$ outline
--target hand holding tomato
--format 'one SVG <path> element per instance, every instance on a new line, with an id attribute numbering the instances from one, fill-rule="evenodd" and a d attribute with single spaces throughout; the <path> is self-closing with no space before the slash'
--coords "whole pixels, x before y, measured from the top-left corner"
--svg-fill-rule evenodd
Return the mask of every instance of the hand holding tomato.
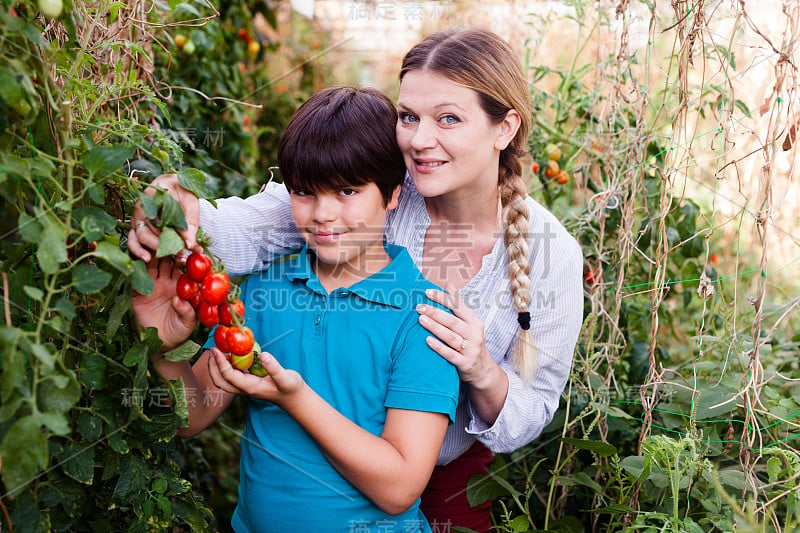
<path id="1" fill-rule="evenodd" d="M 230 393 L 241 394 L 273 403 L 279 406 L 284 407 L 306 388 L 306 384 L 300 374 L 293 370 L 284 369 L 269 353 L 265 352 L 260 355 L 259 362 L 268 375 L 261 377 L 236 370 L 221 351 L 213 348 L 209 360 L 209 373 L 213 383 L 218 387 Z"/>
<path id="2" fill-rule="evenodd" d="M 178 279 L 183 275 L 173 259 L 167 258 L 162 258 L 151 261 L 147 266 L 147 271 L 155 283 L 152 293 L 146 296 L 134 292 L 132 300 L 134 312 L 140 325 L 144 327 L 154 327 L 158 329 L 158 335 L 162 342 L 162 352 L 171 349 L 179 345 L 189 338 L 197 323 L 197 318 L 194 310 L 188 302 L 178 298 L 176 292 Z"/>

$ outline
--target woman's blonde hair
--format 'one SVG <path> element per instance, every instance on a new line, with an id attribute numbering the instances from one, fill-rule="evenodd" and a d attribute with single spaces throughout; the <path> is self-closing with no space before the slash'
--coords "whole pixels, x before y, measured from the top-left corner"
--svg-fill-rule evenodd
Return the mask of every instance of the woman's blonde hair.
<path id="1" fill-rule="evenodd" d="M 538 355 L 530 331 L 530 289 L 529 210 L 525 201 L 528 191 L 528 184 L 522 175 L 522 158 L 527 152 L 527 142 L 531 127 L 532 114 L 529 87 L 519 59 L 506 41 L 490 31 L 474 28 L 451 28 L 434 33 L 412 48 L 405 56 L 401 67 L 400 80 L 410 71 L 429 71 L 442 75 L 453 82 L 476 91 L 483 109 L 494 123 L 502 123 L 511 109 L 516 110 L 520 117 L 519 129 L 509 145 L 501 152 L 499 162 L 499 189 L 512 300 L 518 314 L 521 331 L 514 350 L 513 363 L 524 380 L 529 380 L 537 367 Z"/>

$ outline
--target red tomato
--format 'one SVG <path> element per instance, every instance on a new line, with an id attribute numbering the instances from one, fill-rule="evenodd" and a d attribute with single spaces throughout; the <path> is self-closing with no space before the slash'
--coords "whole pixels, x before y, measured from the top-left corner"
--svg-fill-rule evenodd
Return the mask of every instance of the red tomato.
<path id="1" fill-rule="evenodd" d="M 226 335 L 229 328 L 226 326 L 221 324 L 215 329 L 213 338 L 217 347 L 223 352 L 228 352 L 229 350 L 228 343 L 227 345 Z"/>
<path id="2" fill-rule="evenodd" d="M 215 305 L 205 302 L 200 304 L 197 310 L 199 320 L 204 326 L 213 327 L 219 323 L 218 305 Z"/>
<path id="3" fill-rule="evenodd" d="M 232 303 L 226 301 L 220 304 L 219 305 L 219 311 L 220 323 L 226 326 L 231 326 L 234 322 L 234 316 L 239 320 L 243 319 L 245 309 L 243 302 L 239 299 L 238 299 Z"/>
<path id="4" fill-rule="evenodd" d="M 203 281 L 206 276 L 210 273 L 212 266 L 212 261 L 207 255 L 200 253 L 194 252 L 186 259 L 186 272 L 190 278 L 199 283 Z"/>
<path id="5" fill-rule="evenodd" d="M 200 292 L 204 300 L 209 304 L 214 305 L 218 305 L 226 301 L 227 296 L 230 285 L 229 277 L 225 273 L 213 272 L 204 277 L 200 287 Z"/>
<path id="6" fill-rule="evenodd" d="M 254 335 L 251 329 L 247 327 L 232 327 L 227 330 L 226 339 L 227 343 L 230 350 L 234 356 L 239 355 L 245 355 L 249 352 L 252 356 L 252 351 L 254 344 Z"/>
<path id="7" fill-rule="evenodd" d="M 199 284 L 187 274 L 182 274 L 177 281 L 176 292 L 178 297 L 186 301 L 191 301 L 199 292 Z"/>
<path id="8" fill-rule="evenodd" d="M 204 302 L 198 288 L 198 292 L 196 292 L 189 302 L 192 307 L 197 311 L 200 305 L 204 303 Z"/>
<path id="9" fill-rule="evenodd" d="M 250 369 L 253 364 L 254 358 L 252 351 L 249 351 L 245 354 L 239 355 L 235 354 L 235 353 L 231 355 L 231 364 L 233 367 L 243 371 Z"/>

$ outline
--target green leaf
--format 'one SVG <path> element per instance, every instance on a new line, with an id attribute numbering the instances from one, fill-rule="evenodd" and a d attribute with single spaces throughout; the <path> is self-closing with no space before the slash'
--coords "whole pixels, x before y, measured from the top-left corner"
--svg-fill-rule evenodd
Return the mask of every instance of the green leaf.
<path id="1" fill-rule="evenodd" d="M 159 202 L 151 196 L 140 190 L 139 194 L 139 198 L 143 212 L 148 219 L 155 220 L 158 215 L 159 206 Z"/>
<path id="2" fill-rule="evenodd" d="M 65 447 L 63 452 L 59 457 L 62 470 L 71 478 L 81 483 L 89 485 L 92 484 L 95 464 L 94 460 L 95 456 L 95 450 L 94 443 L 89 443 L 82 446 L 71 444 Z"/>
<path id="3" fill-rule="evenodd" d="M 645 466 L 645 461 L 643 456 L 630 456 L 623 458 L 620 462 L 620 466 L 622 466 L 623 470 L 635 478 L 639 480 L 646 478 L 647 472 Z"/>
<path id="4" fill-rule="evenodd" d="M 28 349 L 42 365 L 45 370 L 52 371 L 55 363 L 55 358 L 46 345 L 44 345 L 37 343 L 30 343 Z"/>
<path id="5" fill-rule="evenodd" d="M 38 244 L 42 239 L 42 227 L 36 219 L 23 212 L 20 214 L 18 222 L 18 230 L 22 239 L 33 244 Z"/>
<path id="6" fill-rule="evenodd" d="M 187 223 L 183 209 L 179 203 L 170 195 L 165 195 L 163 203 L 160 221 L 162 227 L 171 227 L 181 229 L 187 229 Z"/>
<path id="7" fill-rule="evenodd" d="M 164 360 L 171 362 L 178 362 L 192 359 L 201 347 L 202 346 L 191 340 L 189 340 L 179 346 L 167 352 L 163 356 Z"/>
<path id="8" fill-rule="evenodd" d="M 115 219 L 102 209 L 95 207 L 82 207 L 75 210 L 74 215 L 76 219 L 79 223 L 86 241 L 90 242 L 99 241 L 107 234 L 114 234 L 117 224 Z"/>
<path id="9" fill-rule="evenodd" d="M 123 364 L 126 366 L 131 367 L 147 363 L 148 351 L 148 345 L 145 343 L 139 343 L 130 348 L 126 353 L 123 359 Z"/>
<path id="10" fill-rule="evenodd" d="M 575 486 L 575 485 L 587 487 L 591 489 L 598 494 L 602 494 L 603 491 L 601 486 L 584 472 L 578 472 L 572 475 L 560 476 L 558 480 L 560 484 L 568 486 Z"/>
<path id="11" fill-rule="evenodd" d="M 103 427 L 102 421 L 99 417 L 95 416 L 88 412 L 82 412 L 78 419 L 77 426 L 79 432 L 84 439 L 91 441 L 97 440 L 101 436 Z"/>
<path id="12" fill-rule="evenodd" d="M 782 463 L 780 459 L 776 457 L 770 457 L 767 463 L 767 470 L 770 483 L 775 483 L 779 478 L 780 474 L 782 470 Z"/>
<path id="13" fill-rule="evenodd" d="M 731 487 L 737 490 L 743 490 L 746 486 L 746 477 L 743 471 L 737 470 L 720 470 L 718 473 L 718 478 L 721 484 Z"/>
<path id="14" fill-rule="evenodd" d="M 509 524 L 512 532 L 517 533 L 524 533 L 530 530 L 530 523 L 528 519 L 525 515 L 519 515 L 511 520 Z"/>
<path id="15" fill-rule="evenodd" d="M 84 264 L 79 264 L 73 271 L 73 285 L 78 292 L 87 294 L 97 292 L 106 287 L 112 278 L 111 274 L 100 269 L 94 265 Z"/>
<path id="16" fill-rule="evenodd" d="M 19 419 L 9 427 L 0 445 L 0 454 L 3 458 L 3 467 L 1 472 L 5 487 L 9 494 L 14 495 L 24 488 L 43 470 L 47 467 L 48 461 L 47 441 L 45 436 L 41 431 L 41 426 L 37 419 L 29 415 Z"/>
<path id="17" fill-rule="evenodd" d="M 54 375 L 50 374 L 41 387 L 38 397 L 42 410 L 61 413 L 65 413 L 71 409 L 80 399 L 81 395 L 81 390 L 79 384 L 73 377 L 61 375 Z"/>
<path id="18" fill-rule="evenodd" d="M 115 487 L 112 497 L 112 501 L 122 504 L 126 504 L 129 496 L 137 495 L 145 490 L 147 477 L 149 476 L 149 470 L 142 459 L 134 455 L 129 454 L 123 458 L 120 471 L 120 476 Z"/>
<path id="19" fill-rule="evenodd" d="M 79 379 L 89 390 L 101 390 L 105 389 L 107 379 L 108 365 L 106 358 L 98 354 L 92 353 L 85 353 L 80 361 L 80 370 Z"/>
<path id="20" fill-rule="evenodd" d="M 41 268 L 46 274 L 54 274 L 58 269 L 60 264 L 67 262 L 67 253 L 66 244 L 67 230 L 51 213 L 35 208 L 37 213 L 37 217 L 43 228 L 36 255 Z"/>
<path id="21" fill-rule="evenodd" d="M 127 276 L 133 274 L 133 267 L 131 258 L 119 248 L 119 243 L 110 242 L 108 237 L 104 240 L 98 242 L 97 247 L 93 255 L 98 258 L 103 260 L 125 275 Z"/>
<path id="22" fill-rule="evenodd" d="M 49 429 L 53 433 L 60 436 L 68 435 L 71 430 L 66 418 L 62 413 L 40 412 L 36 416 L 39 423 Z"/>
<path id="23" fill-rule="evenodd" d="M 212 200 L 214 199 L 214 193 L 208 188 L 205 174 L 201 171 L 195 168 L 187 168 L 178 172 L 178 179 L 179 183 L 182 187 L 196 195 L 198 198 Z"/>
<path id="24" fill-rule="evenodd" d="M 156 255 L 159 258 L 176 254 L 177 253 L 184 249 L 185 245 L 184 241 L 174 229 L 168 227 L 163 229 L 159 239 L 159 243 Z"/>
<path id="25" fill-rule="evenodd" d="M 75 310 L 74 304 L 70 301 L 68 297 L 64 296 L 59 299 L 54 306 L 53 309 L 61 314 L 66 320 L 70 320 L 74 319 L 76 315 Z"/>
<path id="26" fill-rule="evenodd" d="M 636 511 L 630 507 L 626 505 L 622 504 L 614 504 L 612 505 L 606 506 L 599 508 L 593 509 L 589 509 L 588 512 L 598 514 L 622 514 L 635 513 Z"/>
<path id="27" fill-rule="evenodd" d="M 132 288 L 137 292 L 145 296 L 149 295 L 152 293 L 154 286 L 154 281 L 147 272 L 146 264 L 140 260 L 134 260 L 133 263 L 134 271 L 132 277 Z"/>
<path id="28" fill-rule="evenodd" d="M 598 454 L 602 457 L 606 457 L 614 455 L 617 453 L 616 447 L 606 442 L 582 439 L 568 438 L 562 438 L 561 440 L 566 444 L 571 445 L 578 449 L 588 450 Z"/>
<path id="29" fill-rule="evenodd" d="M 130 294 L 121 294 L 116 299 L 110 311 L 106 328 L 106 337 L 110 339 L 114 337 L 126 314 L 132 307 L 132 299 Z"/>
<path id="30" fill-rule="evenodd" d="M 81 159 L 81 163 L 91 177 L 100 178 L 104 178 L 121 168 L 124 163 L 134 155 L 135 151 L 135 147 L 130 145 L 121 145 L 99 146 L 93 146 L 85 153 Z"/>
<path id="31" fill-rule="evenodd" d="M 29 286 L 24 286 L 23 291 L 31 298 L 36 301 L 42 301 L 43 295 L 44 297 L 44 292 L 40 289 L 35 287 Z"/>

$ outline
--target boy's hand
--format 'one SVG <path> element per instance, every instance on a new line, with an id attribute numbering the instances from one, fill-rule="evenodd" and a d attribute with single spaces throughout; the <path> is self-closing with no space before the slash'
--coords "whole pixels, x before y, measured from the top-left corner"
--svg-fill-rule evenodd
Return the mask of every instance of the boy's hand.
<path id="1" fill-rule="evenodd" d="M 269 375 L 260 377 L 234 369 L 221 351 L 213 347 L 209 363 L 209 373 L 214 384 L 227 392 L 245 395 L 273 403 L 284 408 L 304 389 L 306 384 L 301 376 L 296 371 L 284 369 L 269 353 L 265 352 L 260 355 L 259 360 Z"/>
<path id="2" fill-rule="evenodd" d="M 183 208 L 187 224 L 187 229 L 177 230 L 186 244 L 187 250 L 200 251 L 196 241 L 196 236 L 199 223 L 199 201 L 197 196 L 180 185 L 176 174 L 166 174 L 156 177 L 150 185 L 157 185 L 166 190 Z M 149 223 L 141 207 L 141 202 L 136 202 L 128 236 L 128 246 L 130 253 L 146 262 L 150 261 L 158 247 L 160 231 Z M 154 187 L 147 187 L 144 192 L 151 196 L 155 193 Z"/>
<path id="3" fill-rule="evenodd" d="M 195 312 L 191 305 L 176 296 L 176 282 L 182 273 L 171 258 L 164 258 L 151 261 L 147 266 L 147 272 L 154 281 L 154 287 L 152 293 L 146 297 L 135 292 L 133 296 L 133 309 L 139 323 L 142 327 L 157 327 L 158 335 L 163 343 L 161 350 L 166 351 L 175 347 L 182 343 L 190 336 L 196 325 L 197 319 Z"/>

